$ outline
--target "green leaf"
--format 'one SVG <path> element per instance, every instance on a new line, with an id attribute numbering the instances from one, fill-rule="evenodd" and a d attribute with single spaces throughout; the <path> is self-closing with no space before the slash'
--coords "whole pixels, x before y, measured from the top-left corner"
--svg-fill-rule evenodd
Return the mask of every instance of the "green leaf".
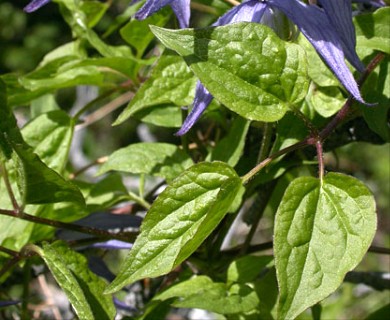
<path id="1" fill-rule="evenodd" d="M 389 103 L 390 93 L 390 58 L 387 56 L 377 68 L 375 71 L 370 74 L 362 90 L 366 100 L 368 101 L 377 103 L 374 107 L 368 107 L 363 105 L 359 105 L 359 108 L 362 112 L 363 116 L 371 130 L 378 134 L 384 141 L 389 142 L 390 140 L 390 128 L 388 122 L 388 116 L 390 107 Z"/>
<path id="2" fill-rule="evenodd" d="M 56 0 L 60 5 L 60 10 L 63 17 L 73 31 L 75 37 L 85 40 L 103 56 L 106 57 L 128 57 L 133 55 L 129 47 L 125 46 L 112 46 L 107 44 L 99 38 L 99 36 L 88 26 L 94 23 L 99 16 L 92 17 L 88 16 L 87 7 L 84 6 L 84 1 L 62 0 Z"/>
<path id="3" fill-rule="evenodd" d="M 128 256 L 123 264 L 117 277 L 108 287 L 107 292 L 117 291 L 124 286 L 137 280 L 148 277 L 156 277 L 168 273 L 190 256 L 216 227 L 224 216 L 232 203 L 241 184 L 241 180 L 232 168 L 221 162 L 200 163 L 191 167 L 172 182 L 159 196 L 147 214 L 141 227 L 141 232 Z"/>
<path id="4" fill-rule="evenodd" d="M 390 12 L 390 8 L 388 7 L 377 9 L 374 13 L 370 14 L 357 15 L 354 19 L 355 26 L 357 38 L 357 46 L 359 46 L 385 52 L 385 53 L 390 54 L 390 30 L 389 26 Z"/>
<path id="5" fill-rule="evenodd" d="M 339 87 L 328 86 L 330 87 L 323 87 L 313 88 L 308 99 L 312 106 L 317 112 L 317 113 L 326 118 L 330 117 L 339 111 L 344 104 L 345 100 Z"/>
<path id="6" fill-rule="evenodd" d="M 150 30 L 149 25 L 163 26 L 170 20 L 171 16 L 171 10 L 167 8 L 163 8 L 163 9 L 157 12 L 146 19 L 140 20 L 133 19 L 126 24 L 120 31 L 121 36 L 126 42 L 134 47 L 137 52 L 136 56 L 140 58 L 144 53 L 146 49 L 150 43 L 154 38 L 154 36 Z"/>
<path id="7" fill-rule="evenodd" d="M 273 260 L 273 256 L 258 256 L 248 255 L 243 257 L 239 258 L 231 263 L 228 269 L 227 274 L 227 284 L 229 285 L 233 283 L 245 283 L 253 281 L 257 278 L 262 270 Z"/>
<path id="8" fill-rule="evenodd" d="M 114 170 L 136 174 L 147 174 L 162 177 L 168 180 L 171 180 L 176 177 L 187 168 L 194 164 L 187 154 L 176 146 L 171 144 L 163 143 L 137 143 L 117 150 L 109 156 L 108 160 L 102 165 L 98 173 L 99 175 L 107 172 L 111 170 Z"/>
<path id="9" fill-rule="evenodd" d="M 304 51 L 300 46 L 282 41 L 267 27 L 259 24 L 249 23 L 238 23 L 232 25 L 199 29 L 169 30 L 151 26 L 153 32 L 165 46 L 179 53 L 204 85 L 214 97 L 233 111 L 248 119 L 271 122 L 282 118 L 291 105 L 299 103 L 305 96 L 308 88 L 307 67 Z"/>
<path id="10" fill-rule="evenodd" d="M 341 174 L 329 173 L 324 179 L 322 184 L 318 179 L 311 177 L 303 177 L 295 179 L 288 187 L 276 214 L 274 243 L 275 261 L 280 291 L 278 310 L 278 319 L 293 319 L 306 309 L 320 301 L 336 290 L 343 280 L 346 273 L 354 268 L 362 259 L 370 245 L 376 231 L 376 219 L 374 198 L 368 188 L 355 178 Z"/>
<path id="11" fill-rule="evenodd" d="M 33 250 L 38 252 L 41 257 L 43 258 L 57 282 L 66 294 L 76 313 L 79 319 L 114 319 L 116 312 L 111 296 L 103 294 L 105 286 L 105 282 L 88 269 L 88 260 L 82 255 L 68 248 L 63 242 L 58 241 L 52 244 L 44 244 L 42 249 L 34 246 Z"/>
<path id="12" fill-rule="evenodd" d="M 183 118 L 181 110 L 178 106 L 170 104 L 161 104 L 163 105 L 158 105 L 144 108 L 133 115 L 134 118 L 146 123 L 152 124 L 156 126 L 172 128 L 177 128 L 181 127 Z"/>
<path id="13" fill-rule="evenodd" d="M 16 119 L 6 103 L 6 89 L 3 82 L 0 79 L 0 90 L 1 94 L 0 99 L 1 106 L 0 123 L 0 145 L 4 159 L 12 160 L 16 176 L 15 178 L 21 195 L 21 204 L 33 204 L 50 203 L 68 201 L 84 204 L 84 199 L 78 188 L 71 183 L 67 181 L 51 168 L 47 167 L 28 144 L 24 140 L 16 123 Z M 45 157 L 51 157 L 51 160 L 56 159 L 58 155 L 49 154 L 59 147 L 63 147 L 63 145 L 58 146 L 53 143 L 57 138 L 55 134 L 47 146 L 48 141 L 43 141 L 44 148 L 48 147 Z M 55 111 L 51 113 L 55 118 L 54 114 L 61 118 L 65 115 L 60 111 Z M 65 130 L 72 136 L 73 126 L 65 126 Z M 37 134 L 36 141 L 42 140 L 44 136 Z M 64 162 L 56 163 L 63 168 Z M 66 146 L 65 155 L 69 147 L 69 141 Z M 52 127 L 46 133 L 53 133 Z M 57 140 L 62 142 L 62 137 Z M 15 176 L 10 172 L 10 177 Z M 67 117 L 66 121 L 71 121 Z"/>
<path id="14" fill-rule="evenodd" d="M 168 289 L 154 298 L 156 300 L 165 300 L 176 297 L 172 304 L 174 307 L 183 308 L 198 308 L 221 314 L 233 314 L 247 312 L 256 308 L 259 302 L 256 292 L 250 287 L 244 284 L 235 284 L 228 288 L 227 284 L 213 282 L 208 276 L 197 276 L 173 286 Z"/>
<path id="15" fill-rule="evenodd" d="M 245 144 L 245 139 L 249 128 L 250 122 L 245 119 L 241 117 L 237 117 L 232 123 L 229 131 L 227 135 L 220 141 L 218 143 L 207 158 L 207 161 L 213 161 L 217 160 L 225 162 L 233 167 L 237 164 L 240 158 L 244 148 Z"/>
<path id="16" fill-rule="evenodd" d="M 192 103 L 194 96 L 194 91 L 196 80 L 192 73 L 182 59 L 174 53 L 170 51 L 166 51 L 160 58 L 149 79 L 144 83 L 130 103 L 123 111 L 113 125 L 121 124 L 131 116 L 152 106 L 164 104 L 174 104 L 178 106 L 184 106 Z"/>
<path id="17" fill-rule="evenodd" d="M 42 161 L 51 168 L 59 172 L 63 171 L 68 159 L 69 150 L 72 141 L 74 126 L 74 120 L 68 116 L 68 114 L 61 110 L 55 110 L 40 115 L 27 124 L 22 130 L 23 136 L 27 144 L 31 146 L 36 154 L 38 154 Z"/>

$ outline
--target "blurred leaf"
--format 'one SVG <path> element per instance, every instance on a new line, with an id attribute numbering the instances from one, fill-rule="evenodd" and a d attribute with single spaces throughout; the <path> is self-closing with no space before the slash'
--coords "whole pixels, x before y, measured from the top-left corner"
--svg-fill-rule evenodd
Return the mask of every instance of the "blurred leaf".
<path id="1" fill-rule="evenodd" d="M 120 33 L 123 39 L 135 49 L 137 53 L 136 56 L 141 58 L 149 44 L 154 39 L 154 35 L 150 30 L 149 25 L 164 26 L 171 18 L 171 10 L 168 8 L 164 8 L 147 18 L 143 20 L 139 20 L 133 19 L 127 23 L 124 27 L 120 29 Z"/>
<path id="2" fill-rule="evenodd" d="M 87 20 L 87 24 L 89 28 L 93 28 L 101 19 L 109 7 L 109 3 L 103 3 L 98 1 L 94 1 L 88 0 L 90 1 L 85 1 L 81 2 L 81 6 L 80 7 L 81 9 L 85 14 Z"/>
<path id="3" fill-rule="evenodd" d="M 177 128 L 181 127 L 182 123 L 182 113 L 179 106 L 168 104 L 160 104 L 162 105 L 157 105 L 149 107 L 144 108 L 133 115 L 134 119 L 139 119 L 140 121 L 162 127 Z"/>
<path id="4" fill-rule="evenodd" d="M 147 214 L 141 227 L 141 232 L 128 256 L 124 262 L 116 279 L 107 287 L 107 292 L 117 291 L 124 286 L 137 280 L 148 277 L 156 277 L 167 273 L 180 264 L 194 252 L 211 232 L 215 229 L 226 213 L 235 197 L 241 183 L 240 179 L 232 168 L 221 162 L 205 163 L 192 166 L 172 182 L 158 197 Z"/>
<path id="5" fill-rule="evenodd" d="M 137 174 L 147 174 L 162 177 L 168 180 L 171 180 L 176 177 L 193 163 L 187 154 L 176 146 L 171 144 L 161 143 L 136 143 L 117 150 L 111 154 L 106 162 L 101 167 L 98 173 L 100 175 L 109 171 L 112 170 Z"/>
<path id="6" fill-rule="evenodd" d="M 227 135 L 217 143 L 216 147 L 212 151 L 207 158 L 207 161 L 213 161 L 217 160 L 225 162 L 233 167 L 237 164 L 241 156 L 244 149 L 246 135 L 248 131 L 250 123 L 249 121 L 241 117 L 237 117 L 231 124 L 230 129 Z"/>
<path id="7" fill-rule="evenodd" d="M 375 200 L 366 186 L 356 179 L 342 174 L 330 173 L 324 177 L 322 184 L 318 179 L 311 177 L 301 177 L 294 180 L 287 189 L 276 214 L 274 244 L 275 260 L 280 292 L 280 297 L 278 307 L 278 315 L 280 319 L 295 318 L 306 309 L 320 301 L 336 290 L 343 280 L 347 272 L 352 269 L 360 262 L 370 245 L 376 230 Z"/>
<path id="8" fill-rule="evenodd" d="M 39 255 L 43 258 L 57 282 L 64 291 L 80 319 L 113 319 L 116 313 L 112 298 L 111 296 L 102 294 L 105 287 L 105 282 L 88 269 L 88 260 L 82 255 L 68 248 L 63 242 L 58 241 L 52 244 L 44 244 L 42 249 L 35 247 Z"/>
<path id="9" fill-rule="evenodd" d="M 390 304 L 388 304 L 370 314 L 365 320 L 382 320 L 387 318 L 390 313 Z"/>
<path id="10" fill-rule="evenodd" d="M 156 300 L 166 300 L 172 298 L 176 298 L 172 303 L 173 307 L 184 308 L 198 308 L 221 314 L 231 314 L 247 312 L 255 308 L 259 302 L 256 292 L 246 284 L 234 284 L 229 288 L 226 284 L 214 282 L 208 277 L 204 276 L 197 276 L 185 281 L 184 281 L 171 287 L 153 298 Z"/>
<path id="11" fill-rule="evenodd" d="M 343 105 L 346 100 L 343 96 L 341 91 L 339 87 L 328 86 L 330 87 L 321 87 L 313 88 L 310 95 L 309 100 L 314 109 L 322 116 L 326 118 L 330 117 L 336 113 L 341 109 Z"/>
<path id="12" fill-rule="evenodd" d="M 384 141 L 389 142 L 390 140 L 390 133 L 389 114 L 390 106 L 389 102 L 390 94 L 390 61 L 389 57 L 385 57 L 385 58 L 376 70 L 370 74 L 365 84 L 362 89 L 367 101 L 376 103 L 376 105 L 371 107 L 360 105 L 359 108 L 362 112 L 365 119 L 370 129 L 379 135 Z"/>
<path id="13" fill-rule="evenodd" d="M 247 119 L 271 122 L 281 119 L 292 104 L 298 104 L 305 96 L 308 88 L 307 67 L 304 51 L 300 46 L 282 41 L 268 27 L 253 23 L 239 23 L 226 26 L 195 29 L 169 30 L 151 26 L 153 32 L 165 46 L 178 52 L 212 95 L 227 107 Z"/>
<path id="14" fill-rule="evenodd" d="M 192 73 L 187 66 L 181 57 L 170 51 L 165 51 L 159 60 L 151 75 L 138 91 L 133 99 L 123 111 L 113 125 L 122 123 L 134 114 L 156 105 L 172 103 L 178 106 L 184 106 L 192 103 L 194 96 L 194 91 L 196 80 Z"/>
<path id="15" fill-rule="evenodd" d="M 258 256 L 248 255 L 237 259 L 231 263 L 228 269 L 227 274 L 227 284 L 230 285 L 233 283 L 242 283 L 242 284 L 254 281 L 268 264 L 273 260 L 273 256 Z"/>
<path id="16" fill-rule="evenodd" d="M 390 31 L 389 27 L 390 11 L 390 7 L 385 7 L 377 10 L 374 13 L 370 14 L 357 15 L 354 19 L 354 21 L 357 37 L 357 45 L 363 47 L 381 51 L 390 54 Z"/>

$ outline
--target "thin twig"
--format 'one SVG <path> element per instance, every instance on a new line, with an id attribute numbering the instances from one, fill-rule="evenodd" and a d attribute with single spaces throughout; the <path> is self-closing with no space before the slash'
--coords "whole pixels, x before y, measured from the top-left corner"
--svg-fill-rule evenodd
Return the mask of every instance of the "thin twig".
<path id="1" fill-rule="evenodd" d="M 81 168 L 75 172 L 70 174 L 69 175 L 69 179 L 75 179 L 76 177 L 92 167 L 96 165 L 102 164 L 106 162 L 108 158 L 108 156 L 104 156 L 99 158 L 87 165 Z"/>
<path id="2" fill-rule="evenodd" d="M 0 209 L 0 214 L 32 222 L 40 224 L 47 225 L 52 227 L 65 229 L 93 235 L 103 238 L 107 239 L 115 239 L 124 241 L 129 242 L 134 242 L 137 235 L 137 233 L 133 232 L 128 232 L 112 233 L 106 230 L 91 227 L 83 226 L 71 223 L 66 223 L 54 220 L 47 219 L 40 217 L 33 216 L 26 213 L 16 213 L 15 211 Z"/>
<path id="3" fill-rule="evenodd" d="M 16 212 L 20 212 L 20 208 L 19 204 L 18 204 L 9 179 L 8 172 L 4 164 L 2 163 L 0 163 L 0 173 L 3 177 L 4 182 L 10 199 L 13 207 Z"/>
<path id="4" fill-rule="evenodd" d="M 77 124 L 75 130 L 79 130 L 88 126 L 97 121 L 101 119 L 132 99 L 134 95 L 134 92 L 129 91 L 116 98 L 94 112 L 85 117 L 84 122 L 78 125 Z"/>

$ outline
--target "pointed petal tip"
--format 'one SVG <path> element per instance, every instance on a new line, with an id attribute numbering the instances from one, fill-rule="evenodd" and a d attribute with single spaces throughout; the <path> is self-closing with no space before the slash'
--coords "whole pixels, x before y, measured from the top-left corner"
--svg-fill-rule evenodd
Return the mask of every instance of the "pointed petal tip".
<path id="1" fill-rule="evenodd" d="M 43 6 L 47 4 L 51 0 L 33 0 L 26 6 L 22 9 L 27 13 L 31 13 L 39 9 Z"/>

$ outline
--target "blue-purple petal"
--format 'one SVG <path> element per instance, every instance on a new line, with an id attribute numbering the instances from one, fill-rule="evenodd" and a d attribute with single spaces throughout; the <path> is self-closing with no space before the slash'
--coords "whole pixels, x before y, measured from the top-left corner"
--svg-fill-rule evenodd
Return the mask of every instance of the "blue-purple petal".
<path id="1" fill-rule="evenodd" d="M 24 6 L 24 11 L 28 13 L 29 13 L 33 12 L 37 10 L 51 1 L 49 0 L 32 0 L 25 8 Z"/>
<path id="2" fill-rule="evenodd" d="M 8 301 L 0 301 L 0 308 L 3 307 L 5 307 L 18 304 L 22 301 L 16 300 L 10 300 Z"/>
<path id="3" fill-rule="evenodd" d="M 196 86 L 194 102 L 193 103 L 193 107 L 189 115 L 188 115 L 179 131 L 175 134 L 180 136 L 188 132 L 195 123 L 200 117 L 204 111 L 211 102 L 213 97 L 203 85 L 198 81 Z"/>
<path id="4" fill-rule="evenodd" d="M 177 0 L 171 2 L 170 5 L 176 16 L 178 20 L 180 28 L 188 28 L 189 24 L 190 16 L 190 0 Z"/>
<path id="5" fill-rule="evenodd" d="M 300 1 L 294 0 L 268 0 L 269 4 L 279 9 L 286 14 L 288 18 L 294 22 L 305 36 L 311 43 L 318 53 L 323 59 L 349 93 L 359 102 L 365 103 L 360 94 L 358 86 L 351 72 L 346 64 L 340 37 L 332 25 L 324 11 L 318 7 L 313 5 L 307 5 Z"/>
<path id="6" fill-rule="evenodd" d="M 261 19 L 264 13 L 267 8 L 267 4 L 263 2 L 256 0 L 250 0 L 240 4 L 240 5 L 236 6 L 230 10 L 218 19 L 213 25 L 216 26 L 221 26 L 237 22 L 260 22 Z"/>
<path id="7" fill-rule="evenodd" d="M 134 244 L 118 240 L 107 240 L 109 241 L 95 243 L 90 246 L 92 247 L 106 249 L 117 249 L 115 250 L 124 249 L 131 249 L 133 245 Z"/>
<path id="8" fill-rule="evenodd" d="M 179 22 L 180 28 L 186 28 L 189 26 L 190 14 L 190 0 L 146 0 L 145 4 L 137 11 L 134 17 L 139 20 L 143 20 L 155 13 L 167 5 L 170 5 L 176 16 Z"/>
<path id="9" fill-rule="evenodd" d="M 360 60 L 355 50 L 356 46 L 356 38 L 355 29 L 352 20 L 352 15 L 351 0 L 319 0 L 319 4 L 323 7 L 325 13 L 339 35 L 342 41 L 343 50 L 346 58 L 358 71 L 363 72 L 365 68 L 363 64 Z"/>
<path id="10" fill-rule="evenodd" d="M 146 0 L 145 4 L 138 10 L 134 16 L 135 18 L 139 20 L 143 20 L 145 19 L 154 13 L 158 11 L 175 0 Z"/>

